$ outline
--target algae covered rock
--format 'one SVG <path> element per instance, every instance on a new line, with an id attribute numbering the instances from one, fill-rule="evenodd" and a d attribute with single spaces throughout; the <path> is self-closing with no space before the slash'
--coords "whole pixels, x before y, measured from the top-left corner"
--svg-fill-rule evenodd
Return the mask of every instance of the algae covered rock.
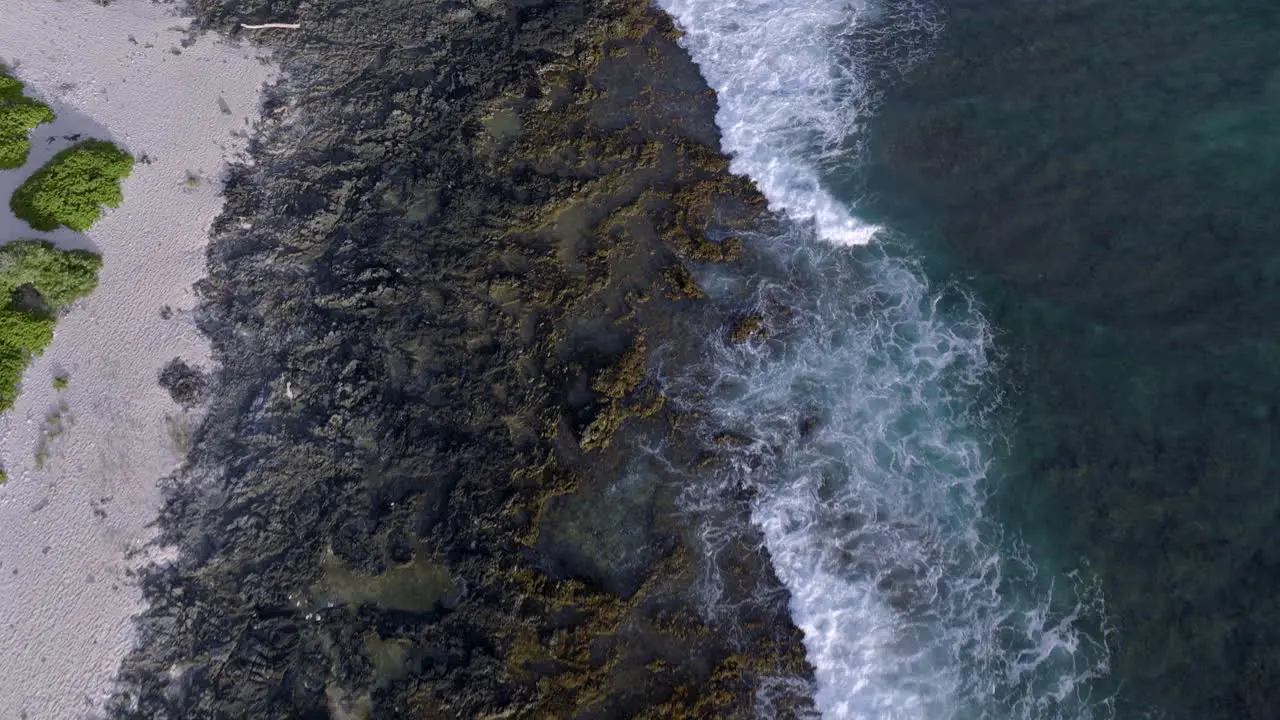
<path id="1" fill-rule="evenodd" d="M 195 319 L 211 339 L 218 384 L 157 526 L 184 561 L 145 573 L 141 644 L 123 665 L 110 718 L 328 717 L 337 712 L 389 718 L 749 717 L 765 677 L 811 678 L 777 582 L 749 539 L 723 554 L 726 604 L 739 609 L 740 628 L 701 621 L 699 590 L 706 560 L 675 497 L 698 469 L 672 471 L 635 447 L 684 442 L 658 383 L 668 347 L 685 347 L 674 314 L 700 304 L 667 299 L 663 270 L 704 260 L 695 239 L 721 236 L 720 218 L 744 218 L 746 183 L 733 180 L 716 148 L 714 97 L 648 0 L 565 1 L 527 12 L 500 4 L 468 6 L 466 21 L 424 22 L 433 6 L 389 0 L 294 3 L 195 0 L 199 23 L 238 34 L 241 24 L 305 18 L 307 33 L 265 35 L 287 67 L 306 68 L 268 94 L 249 164 L 231 169 L 223 217 L 216 221 Z M 325 37 L 379 60 L 366 66 L 305 37 Z M 309 141 L 299 145 L 289 117 L 321 118 Z M 697 447 L 664 455 L 682 468 L 702 458 Z M 226 478 L 211 493 L 202 477 Z"/>
<path id="2" fill-rule="evenodd" d="M 14 169 L 23 165 L 27 160 L 30 148 L 29 132 L 37 126 L 54 120 L 54 114 L 48 106 L 23 94 L 23 83 L 0 69 L 0 169 Z"/>
<path id="3" fill-rule="evenodd" d="M 37 230 L 48 231 L 64 226 L 76 231 L 86 231 L 99 219 L 102 206 L 116 208 L 124 201 L 119 182 L 130 175 L 134 161 L 133 157 L 110 142 L 99 140 L 86 140 L 62 151 L 25 181 L 11 196 L 10 206 L 15 215 Z"/>
<path id="4" fill-rule="evenodd" d="M 0 310 L 0 411 L 9 410 L 19 394 L 18 386 L 23 372 L 32 356 L 41 354 L 51 341 L 58 314 L 65 306 L 96 289 L 101 260 L 97 254 L 82 250 L 61 251 L 46 241 L 19 240 L 0 247 L 0 291 L 6 299 Z"/>

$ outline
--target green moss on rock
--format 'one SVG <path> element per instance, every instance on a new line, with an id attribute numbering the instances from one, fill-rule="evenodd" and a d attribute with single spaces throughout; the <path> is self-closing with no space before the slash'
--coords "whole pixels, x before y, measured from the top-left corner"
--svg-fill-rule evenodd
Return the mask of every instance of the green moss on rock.
<path id="1" fill-rule="evenodd" d="M 53 330 L 59 311 L 75 300 L 91 292 L 97 285 L 97 273 L 101 265 L 100 257 L 85 250 L 62 251 L 45 241 L 19 240 L 0 247 L 0 295 L 6 299 L 0 310 L 0 411 L 8 410 L 17 398 L 22 375 L 32 356 L 40 355 L 52 340 Z"/>
<path id="2" fill-rule="evenodd" d="M 600 374 L 593 384 L 593 388 L 605 397 L 605 406 L 583 433 L 580 443 L 582 450 L 592 450 L 608 448 L 616 431 L 630 418 L 651 418 L 664 407 L 665 398 L 652 387 L 643 388 L 647 365 L 647 345 L 645 335 L 639 334 L 632 345 L 617 363 Z"/>
<path id="3" fill-rule="evenodd" d="M 102 206 L 117 208 L 123 200 L 119 182 L 130 174 L 134 161 L 131 155 L 109 142 L 98 140 L 87 140 L 60 152 L 48 163 L 37 171 L 15 191 L 10 201 L 12 211 L 36 230 L 50 231 L 62 225 L 76 231 L 86 231 L 99 219 Z"/>
<path id="4" fill-rule="evenodd" d="M 0 170 L 20 168 L 27 160 L 31 146 L 29 136 L 30 131 L 41 124 L 53 121 L 56 116 L 48 106 L 23 94 L 23 84 L 0 68 Z"/>
<path id="5" fill-rule="evenodd" d="M 695 300 L 704 298 L 705 294 L 690 271 L 682 263 L 678 262 L 664 270 L 663 277 L 667 284 L 666 296 L 673 300 Z"/>
<path id="6" fill-rule="evenodd" d="M 761 314 L 753 313 L 742 318 L 730 332 L 730 341 L 736 344 L 752 341 L 763 337 L 766 331 L 764 318 Z"/>

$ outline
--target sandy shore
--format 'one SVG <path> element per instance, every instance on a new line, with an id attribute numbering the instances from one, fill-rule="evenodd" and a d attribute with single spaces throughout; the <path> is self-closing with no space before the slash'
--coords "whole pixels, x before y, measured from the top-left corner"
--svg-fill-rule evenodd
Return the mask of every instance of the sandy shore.
<path id="1" fill-rule="evenodd" d="M 0 460 L 10 479 L 0 489 L 0 718 L 69 719 L 91 713 L 108 692 L 120 661 L 135 639 L 130 617 L 141 610 L 141 597 L 127 574 L 141 559 L 160 500 L 156 481 L 176 469 L 182 456 L 182 428 L 193 421 L 156 382 L 159 369 L 174 356 L 208 367 L 208 348 L 190 316 L 196 300 L 190 286 L 204 274 L 207 229 L 221 207 L 221 178 L 228 160 L 241 153 L 258 111 L 259 92 L 274 70 L 252 51 L 207 38 L 182 48 L 186 21 L 149 2 L 90 3 L 0 0 L 0 57 L 28 86 L 28 93 L 50 104 L 60 118 L 34 132 L 32 158 L 25 168 L 0 174 L 0 243 L 26 236 L 99 251 L 105 260 L 99 289 L 59 323 L 51 348 L 27 370 L 17 407 L 0 418 Z M 87 233 L 35 233 L 11 215 L 6 198 L 17 184 L 78 135 L 110 139 L 142 159 L 124 186 L 125 203 Z M 66 374 L 70 387 L 60 392 L 52 387 L 55 374 Z"/>

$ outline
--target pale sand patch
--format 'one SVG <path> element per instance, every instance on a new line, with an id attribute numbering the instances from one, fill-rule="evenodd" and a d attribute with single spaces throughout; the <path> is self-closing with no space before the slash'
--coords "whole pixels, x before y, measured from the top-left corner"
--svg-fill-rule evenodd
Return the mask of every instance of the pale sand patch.
<path id="1" fill-rule="evenodd" d="M 60 120 L 35 132 L 31 162 L 21 171 L 0 172 L 0 243 L 21 237 L 48 238 L 61 246 L 96 248 L 104 257 L 100 288 L 59 322 L 51 348 L 28 369 L 18 405 L 0 420 L 0 460 L 10 479 L 0 489 L 0 718 L 51 720 L 80 717 L 99 705 L 108 692 L 122 658 L 135 640 L 131 617 L 142 609 L 140 593 L 126 573 L 142 559 L 128 556 L 147 544 L 160 502 L 157 481 L 177 468 L 181 454 L 175 447 L 166 417 L 185 418 L 157 381 L 158 370 L 175 355 L 208 368 L 209 346 L 194 325 L 192 284 L 204 274 L 207 232 L 221 205 L 221 180 L 228 160 L 244 150 L 245 138 L 259 115 L 259 95 L 274 72 L 250 47 L 235 48 L 208 36 L 189 48 L 180 47 L 187 22 L 151 2 L 116 2 L 105 8 L 89 1 L 0 0 L 0 57 L 28 86 L 28 93 L 51 104 Z M 124 186 L 125 202 L 84 235 L 66 231 L 38 234 L 13 217 L 7 205 L 10 191 L 54 153 L 72 143 L 61 136 L 75 134 L 112 140 L 151 164 L 138 163 Z M 62 433 L 47 439 L 46 419 L 62 407 Z M 60 371 L 69 377 L 69 389 L 56 393 L 52 378 Z M 36 459 L 43 446 L 47 455 L 42 469 Z"/>

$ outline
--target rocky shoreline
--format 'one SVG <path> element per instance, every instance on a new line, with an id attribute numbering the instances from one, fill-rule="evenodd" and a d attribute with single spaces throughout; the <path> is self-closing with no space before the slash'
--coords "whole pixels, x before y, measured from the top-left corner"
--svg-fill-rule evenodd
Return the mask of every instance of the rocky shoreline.
<path id="1" fill-rule="evenodd" d="M 680 318 L 707 312 L 690 268 L 701 262 L 738 262 L 746 251 L 731 233 L 758 221 L 764 201 L 718 152 L 714 97 L 685 53 L 669 20 L 640 0 L 595 3 L 192 1 L 198 29 L 244 35 L 241 23 L 298 23 L 269 37 L 287 78 L 270 93 L 249 166 L 237 168 L 211 246 L 201 319 L 219 365 L 206 422 L 196 433 L 188 467 L 169 483 L 161 539 L 181 549 L 181 561 L 142 578 L 151 608 L 142 620 L 143 644 L 127 661 L 112 712 L 115 717 L 435 717 L 749 717 L 758 713 L 765 678 L 788 678 L 765 703 L 778 718 L 812 715 L 808 666 L 782 590 L 755 538 L 737 537 L 719 557 L 725 603 L 741 607 L 734 619 L 709 619 L 694 589 L 705 568 L 694 528 L 676 507 L 680 476 L 638 456 L 637 442 L 663 443 L 665 460 L 689 467 L 716 460 L 677 431 L 682 419 L 653 382 L 652 349 L 662 344 L 666 363 L 694 351 Z M 707 318 L 701 324 L 731 331 L 738 318 Z"/>

